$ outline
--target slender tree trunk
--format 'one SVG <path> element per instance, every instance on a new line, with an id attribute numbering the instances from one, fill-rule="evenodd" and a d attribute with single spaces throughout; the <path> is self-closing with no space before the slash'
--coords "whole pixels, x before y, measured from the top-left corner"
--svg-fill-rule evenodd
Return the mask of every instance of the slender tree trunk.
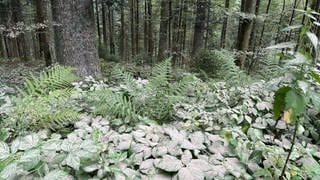
<path id="1" fill-rule="evenodd" d="M 236 62 L 237 65 L 243 69 L 244 69 L 247 55 L 246 54 L 249 48 L 250 38 L 252 32 L 253 24 L 253 19 L 247 17 L 243 17 L 239 24 L 240 28 L 240 35 L 238 38 L 238 42 L 239 46 L 238 49 L 240 53 L 240 55 Z M 243 13 L 248 14 L 255 14 L 256 2 L 256 0 L 245 0 L 244 4 L 244 6 Z"/>
<path id="2" fill-rule="evenodd" d="M 253 20 L 253 24 L 250 40 L 250 45 L 249 45 L 252 50 L 253 54 L 253 56 L 256 48 L 256 32 L 257 28 L 256 28 L 258 25 L 256 19 L 256 17 L 254 21 Z M 261 0 L 256 0 L 255 16 L 257 17 L 259 15 L 260 1 Z"/>
<path id="3" fill-rule="evenodd" d="M 293 22 L 295 15 L 295 9 L 297 8 L 298 2 L 297 0 L 294 0 L 293 8 L 291 16 L 289 22 L 289 26 L 291 26 Z M 291 36 L 292 32 L 290 29 L 289 34 L 286 35 L 285 42 L 290 41 L 291 40 Z"/>
<path id="4" fill-rule="evenodd" d="M 261 45 L 263 40 L 265 28 L 266 23 L 265 22 L 264 20 L 261 32 L 259 41 L 258 46 L 259 48 Z M 266 15 L 270 14 L 269 13 L 270 7 L 272 0 L 268 0 L 267 8 L 266 11 Z"/>
<path id="5" fill-rule="evenodd" d="M 298 51 L 301 38 L 300 33 L 298 34 L 297 43 L 295 49 L 295 51 Z M 305 3 L 304 7 L 304 11 L 307 11 L 308 7 L 309 0 L 306 0 Z M 305 19 L 306 17 L 304 13 L 301 23 L 304 27 L 305 23 Z M 300 31 L 301 33 L 301 28 Z"/>
<path id="6" fill-rule="evenodd" d="M 108 43 L 109 42 L 108 39 L 107 27 L 107 23 L 106 18 L 107 20 L 107 14 L 106 5 L 104 2 L 102 5 L 102 27 L 103 41 L 104 47 L 105 49 L 103 50 L 107 51 Z"/>
<path id="7" fill-rule="evenodd" d="M 275 42 L 278 43 L 279 43 L 280 39 L 280 36 L 281 26 L 284 15 L 286 3 L 286 0 L 283 0 L 282 7 L 282 9 L 280 17 L 278 24 L 278 30 L 277 30 Z"/>
<path id="8" fill-rule="evenodd" d="M 172 19 L 173 15 L 172 10 L 172 0 L 169 0 L 169 9 L 168 24 L 168 50 L 169 48 L 171 51 L 172 46 Z M 172 53 L 170 50 L 170 56 Z"/>
<path id="9" fill-rule="evenodd" d="M 100 75 L 99 59 L 98 55 L 98 51 L 96 45 L 96 28 L 94 18 L 95 18 L 94 14 L 93 5 L 91 0 L 70 0 L 66 1 L 62 0 L 52 0 L 52 5 L 54 21 L 60 25 L 55 27 L 55 39 L 57 54 L 57 59 L 61 64 L 71 66 L 75 68 L 78 75 L 82 77 L 89 76 L 96 76 Z"/>
<path id="10" fill-rule="evenodd" d="M 222 29 L 221 34 L 221 39 L 220 46 L 221 48 L 225 48 L 226 46 L 226 37 L 228 25 L 229 7 L 230 9 L 230 0 L 225 0 L 225 10 L 226 12 L 224 17 Z"/>
<path id="11" fill-rule="evenodd" d="M 147 6 L 148 14 L 147 12 L 148 20 L 147 18 L 148 22 L 147 21 L 148 27 L 148 54 L 151 58 L 152 60 L 154 48 L 153 37 L 153 30 L 152 13 L 152 0 L 147 0 Z"/>
<path id="12" fill-rule="evenodd" d="M 52 65 L 52 61 L 50 53 L 49 44 L 47 36 L 47 29 L 41 29 L 38 36 L 40 46 L 40 50 L 41 54 L 43 54 L 45 60 L 46 66 L 48 66 Z M 40 0 L 36 0 L 36 6 L 37 22 L 40 23 L 45 23 L 46 19 L 46 14 L 45 10 L 47 5 L 43 4 L 47 1 Z"/>
<path id="13" fill-rule="evenodd" d="M 135 30 L 136 30 L 135 25 L 135 12 L 134 8 L 135 0 L 130 0 L 130 17 L 131 33 L 131 51 L 132 57 L 135 57 L 136 55 L 136 43 L 135 36 L 136 38 L 135 33 L 136 35 Z"/>
<path id="14" fill-rule="evenodd" d="M 198 51 L 199 49 L 203 49 L 205 44 L 204 43 L 205 22 L 206 16 L 207 0 L 197 0 L 197 6 L 195 23 L 194 30 L 194 34 L 193 47 L 192 54 L 195 55 Z"/>
<path id="15" fill-rule="evenodd" d="M 148 43 L 148 5 L 147 0 L 144 0 L 144 34 L 143 38 L 144 37 L 143 41 L 144 43 L 144 47 L 145 53 L 148 57 L 148 48 L 149 50 Z"/>
<path id="16" fill-rule="evenodd" d="M 140 24 L 139 19 L 139 0 L 136 0 L 135 7 L 135 30 L 136 28 L 135 33 L 135 40 L 136 52 L 137 56 L 140 52 L 140 48 L 139 39 L 140 39 L 139 34 L 140 30 L 139 29 Z"/>
<path id="17" fill-rule="evenodd" d="M 167 57 L 168 43 L 168 27 L 169 9 L 169 5 L 168 0 L 161 0 L 160 15 L 160 21 L 159 40 L 159 44 L 158 55 L 158 59 L 159 61 L 163 60 Z"/>
<path id="18" fill-rule="evenodd" d="M 108 6 L 108 19 L 109 35 L 109 44 L 110 54 L 114 55 L 115 53 L 115 49 L 114 36 L 114 32 L 113 17 L 113 10 L 111 6 Z"/>
<path id="19" fill-rule="evenodd" d="M 125 22 L 124 5 L 124 0 L 120 1 L 123 3 L 121 3 L 120 12 L 121 10 L 120 15 L 120 27 L 121 25 L 120 30 L 120 49 L 119 49 L 121 60 L 124 61 L 127 59 L 126 56 L 126 39 Z"/>
<path id="20" fill-rule="evenodd" d="M 205 48 L 208 48 L 209 42 L 209 38 L 211 34 L 211 24 L 210 26 L 211 18 L 210 16 L 211 12 L 211 2 L 212 1 L 208 0 L 208 4 L 206 17 L 206 27 L 205 31 L 206 29 L 205 42 Z"/>
<path id="21" fill-rule="evenodd" d="M 320 0 L 312 0 L 311 4 L 310 6 L 312 10 L 319 13 L 320 11 Z M 320 39 L 320 28 L 316 25 L 314 25 L 312 29 L 312 32 L 316 34 L 319 39 Z M 319 20 L 319 15 L 313 15 L 316 16 Z"/>
<path id="22" fill-rule="evenodd" d="M 44 0 L 44 1 L 46 5 L 46 14 L 48 21 L 48 37 L 49 49 L 52 63 L 57 63 L 56 49 L 55 46 L 55 38 L 54 27 L 52 13 L 52 8 L 51 1 L 49 0 Z"/>

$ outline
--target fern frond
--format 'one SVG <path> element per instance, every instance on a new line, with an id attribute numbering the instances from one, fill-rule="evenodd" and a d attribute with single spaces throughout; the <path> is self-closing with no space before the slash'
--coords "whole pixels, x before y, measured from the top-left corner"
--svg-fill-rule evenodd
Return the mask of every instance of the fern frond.
<path id="1" fill-rule="evenodd" d="M 29 79 L 26 80 L 24 90 L 20 89 L 17 91 L 19 91 L 21 96 L 23 97 L 28 96 L 28 95 L 38 97 L 36 96 L 46 95 L 51 91 L 53 91 L 59 89 L 65 89 L 73 87 L 72 82 L 73 82 L 78 79 L 74 73 L 72 68 L 68 67 L 59 66 L 55 66 L 47 71 L 44 71 L 40 73 L 39 77 L 35 77 L 34 75 L 31 75 Z"/>

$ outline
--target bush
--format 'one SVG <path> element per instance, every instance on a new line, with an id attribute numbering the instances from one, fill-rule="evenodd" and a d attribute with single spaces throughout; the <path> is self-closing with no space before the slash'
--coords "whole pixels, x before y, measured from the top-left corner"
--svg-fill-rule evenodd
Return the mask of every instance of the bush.
<path id="1" fill-rule="evenodd" d="M 247 79 L 248 77 L 244 72 L 240 70 L 238 66 L 234 63 L 234 58 L 231 53 L 231 52 L 224 50 L 214 50 L 212 51 L 205 50 L 201 51 L 195 56 L 193 66 L 195 68 L 199 71 L 199 70 L 205 73 L 208 77 L 223 80 L 227 80 L 227 82 L 231 82 L 234 84 L 238 84 L 238 82 L 240 82 L 245 78 Z"/>

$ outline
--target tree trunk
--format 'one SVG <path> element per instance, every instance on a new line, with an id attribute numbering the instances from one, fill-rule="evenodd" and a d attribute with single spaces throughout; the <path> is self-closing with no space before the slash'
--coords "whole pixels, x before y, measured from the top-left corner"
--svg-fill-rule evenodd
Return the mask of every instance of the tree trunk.
<path id="1" fill-rule="evenodd" d="M 148 23 L 148 29 L 147 27 L 148 31 L 148 52 L 149 58 L 150 56 L 152 60 L 154 48 L 153 37 L 153 31 L 152 14 L 152 0 L 147 0 L 147 8 L 148 12 L 147 14 L 148 18 L 147 21 L 148 19 L 147 25 Z"/>
<path id="2" fill-rule="evenodd" d="M 135 12 L 136 10 L 135 15 L 135 38 L 136 54 L 138 55 L 140 53 L 139 38 L 139 31 L 140 33 L 139 26 L 139 22 L 140 24 L 139 19 L 139 0 L 136 0 L 135 7 Z"/>
<path id="3" fill-rule="evenodd" d="M 261 46 L 263 39 L 265 28 L 265 26 L 266 24 L 264 20 L 261 32 L 259 41 L 258 46 L 259 48 Z M 270 14 L 269 13 L 270 7 L 272 0 L 268 0 L 267 8 L 266 11 L 266 15 Z"/>
<path id="4" fill-rule="evenodd" d="M 102 27 L 103 41 L 104 47 L 102 48 L 105 48 L 104 51 L 107 51 L 108 43 L 109 42 L 108 40 L 107 25 L 107 21 L 106 23 L 107 16 L 106 5 L 104 2 L 102 5 Z"/>
<path id="5" fill-rule="evenodd" d="M 98 55 L 98 51 L 96 45 L 96 28 L 95 24 L 94 17 L 93 5 L 91 0 L 70 0 L 66 1 L 62 0 L 51 0 L 52 4 L 53 16 L 55 22 L 60 25 L 55 27 L 55 39 L 57 55 L 57 59 L 61 64 L 74 67 L 76 69 L 76 73 L 81 77 L 90 76 L 96 76 L 100 75 L 99 59 Z"/>
<path id="6" fill-rule="evenodd" d="M 225 48 L 226 46 L 226 37 L 228 25 L 229 7 L 230 9 L 230 0 L 225 0 L 225 9 L 226 13 L 224 17 L 222 29 L 221 34 L 221 39 L 220 46 L 221 48 Z"/>
<path id="7" fill-rule="evenodd" d="M 52 65 L 52 63 L 49 46 L 49 42 L 48 42 L 46 29 L 41 29 L 38 35 L 39 42 L 40 46 L 40 54 L 43 54 L 45 60 L 46 66 L 48 66 Z M 46 14 L 45 10 L 47 5 L 43 4 L 47 1 L 40 0 L 36 0 L 36 6 L 37 22 L 40 23 L 45 23 L 46 19 Z"/>
<path id="8" fill-rule="evenodd" d="M 109 35 L 109 44 L 110 54 L 114 55 L 115 53 L 115 49 L 114 36 L 114 32 L 113 17 L 113 8 L 110 6 L 108 6 L 108 19 Z"/>
<path id="9" fill-rule="evenodd" d="M 239 23 L 239 29 L 238 46 L 239 44 L 238 50 L 240 53 L 240 55 L 236 62 L 237 65 L 243 69 L 244 69 L 245 65 L 246 57 L 247 55 L 246 54 L 249 48 L 250 38 L 252 32 L 253 24 L 253 19 L 246 16 L 242 18 L 241 19 Z M 251 14 L 255 14 L 256 4 L 256 0 L 242 0 L 242 3 L 244 3 L 243 11 L 246 15 Z"/>
<path id="10" fill-rule="evenodd" d="M 297 7 L 298 3 L 298 1 L 296 0 L 294 0 L 293 8 L 291 16 L 289 21 L 289 25 L 290 27 L 293 23 L 293 22 L 295 15 L 295 11 Z M 290 29 L 289 34 L 286 35 L 285 42 L 290 41 L 292 32 Z"/>
<path id="11" fill-rule="evenodd" d="M 101 37 L 100 24 L 100 20 L 99 5 L 98 0 L 95 0 L 95 8 L 96 22 L 97 27 L 98 39 L 100 45 L 101 42 Z"/>
<path id="12" fill-rule="evenodd" d="M 24 61 L 28 61 L 30 57 L 30 55 L 28 51 L 29 50 L 25 37 L 24 33 L 20 33 L 16 38 L 18 54 L 19 54 L 18 56 Z M 11 6 L 12 20 L 15 26 L 18 22 L 24 22 L 22 5 L 20 1 L 21 0 L 11 0 Z"/>
<path id="13" fill-rule="evenodd" d="M 256 28 L 258 25 L 256 19 L 256 17 L 254 21 L 253 20 L 253 24 L 250 40 L 250 50 L 251 48 L 253 53 L 254 53 L 256 48 L 256 32 L 257 28 Z M 260 1 L 261 0 L 256 0 L 255 16 L 257 17 L 259 15 Z"/>
<path id="14" fill-rule="evenodd" d="M 167 56 L 168 46 L 168 29 L 169 9 L 169 5 L 168 0 L 161 0 L 160 15 L 160 21 L 159 40 L 159 45 L 158 56 L 158 60 L 160 61 L 164 60 Z"/>
<path id="15" fill-rule="evenodd" d="M 199 49 L 203 49 L 205 44 L 204 45 L 204 40 L 205 24 L 206 16 L 207 0 L 197 0 L 197 6 L 195 23 L 194 30 L 194 34 L 193 47 L 192 54 L 195 55 L 198 51 Z"/>
<path id="16" fill-rule="evenodd" d="M 130 0 L 130 18 L 131 34 L 131 49 L 132 49 L 131 51 L 132 57 L 135 57 L 136 53 L 135 32 L 136 28 L 135 30 L 135 12 L 134 8 L 135 0 Z"/>
<path id="17" fill-rule="evenodd" d="M 124 0 L 121 1 L 120 12 L 121 10 L 120 15 L 120 27 L 121 25 L 120 30 L 120 45 L 119 49 L 120 55 L 121 60 L 124 61 L 127 59 L 126 56 L 126 39 L 125 22 L 124 5 Z"/>
<path id="18" fill-rule="evenodd" d="M 282 9 L 280 17 L 278 24 L 278 29 L 276 35 L 275 43 L 279 43 L 280 39 L 279 41 L 280 37 L 281 25 L 284 15 L 285 11 L 286 0 L 283 0 L 282 7 Z"/>

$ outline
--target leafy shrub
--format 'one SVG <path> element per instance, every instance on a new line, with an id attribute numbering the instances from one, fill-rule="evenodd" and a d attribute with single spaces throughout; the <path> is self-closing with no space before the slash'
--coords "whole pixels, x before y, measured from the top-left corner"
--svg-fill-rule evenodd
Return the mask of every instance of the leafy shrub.
<path id="1" fill-rule="evenodd" d="M 71 68 L 65 67 L 57 66 L 46 71 L 42 72 L 37 79 L 33 74 L 30 79 L 26 81 L 24 89 L 19 89 L 18 97 L 12 98 L 13 101 L 8 116 L 3 123 L 5 127 L 12 128 L 15 133 L 23 134 L 29 130 L 34 131 L 46 128 L 54 130 L 57 130 L 65 127 L 79 118 L 79 113 L 72 107 L 72 100 L 70 97 L 74 90 L 72 82 L 74 82 L 77 78 L 73 73 Z"/>
<path id="2" fill-rule="evenodd" d="M 49 135 L 47 131 L 41 131 L 16 138 L 10 144 L 0 141 L 0 179 L 41 179 L 47 180 L 58 179 L 88 179 L 92 178 L 101 179 L 114 179 L 117 173 L 122 173 L 120 166 L 121 163 L 130 164 L 131 160 L 133 160 L 134 154 L 130 154 L 126 151 L 122 152 L 114 149 L 108 146 L 108 141 L 101 140 L 102 138 L 107 136 L 108 131 L 102 131 L 98 129 L 94 131 L 88 130 L 88 125 L 84 126 L 81 126 L 71 133 L 65 138 L 62 138 L 60 134 L 53 134 Z M 84 118 L 79 124 L 84 124 L 88 120 Z"/>
<path id="3" fill-rule="evenodd" d="M 100 115 L 109 115 L 123 119 L 124 122 L 118 123 L 119 125 L 137 122 L 138 117 L 147 117 L 151 119 L 160 122 L 168 121 L 172 117 L 173 105 L 182 98 L 183 92 L 190 81 L 188 78 L 184 78 L 176 82 L 173 81 L 172 72 L 172 65 L 169 59 L 157 65 L 153 68 L 151 77 L 147 80 L 135 79 L 130 73 L 117 69 L 116 69 L 113 75 L 116 81 L 120 83 L 120 86 L 118 86 L 100 91 L 93 92 L 89 94 L 89 103 L 94 106 L 94 113 Z"/>

